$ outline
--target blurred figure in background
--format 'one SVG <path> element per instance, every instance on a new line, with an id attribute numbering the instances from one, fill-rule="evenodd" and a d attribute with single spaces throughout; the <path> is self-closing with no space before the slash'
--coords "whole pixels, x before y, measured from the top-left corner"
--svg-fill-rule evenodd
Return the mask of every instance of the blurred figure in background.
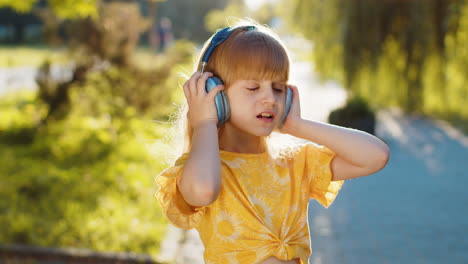
<path id="1" fill-rule="evenodd" d="M 156 53 L 163 53 L 167 47 L 171 46 L 173 41 L 172 24 L 171 20 L 167 17 L 161 17 L 159 24 L 153 29 L 156 31 L 154 35 L 155 37 L 153 44 L 154 43 L 153 47 L 155 48 Z"/>

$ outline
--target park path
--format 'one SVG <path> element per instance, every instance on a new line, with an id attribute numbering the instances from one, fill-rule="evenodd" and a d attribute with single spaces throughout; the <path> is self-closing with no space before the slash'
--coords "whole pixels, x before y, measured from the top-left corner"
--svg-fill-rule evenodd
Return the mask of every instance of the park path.
<path id="1" fill-rule="evenodd" d="M 35 80 L 38 70 L 38 68 L 34 66 L 20 66 L 18 67 L 6 68 L 0 67 L 0 96 L 4 95 L 10 92 L 16 91 L 22 89 L 31 90 L 35 90 L 38 88 Z M 52 77 L 56 80 L 67 80 L 71 79 L 72 72 L 70 66 L 58 65 L 51 65 L 51 73 Z"/>
<path id="2" fill-rule="evenodd" d="M 414 116 L 405 115 L 396 109 L 378 111 L 377 117 L 376 135 L 388 144 L 391 150 L 390 160 L 384 169 L 370 176 L 346 181 L 339 195 L 332 206 L 326 209 L 312 199 L 309 204 L 309 225 L 311 237 L 312 252 L 310 264 L 326 264 L 345 263 L 350 264 L 381 263 L 468 263 L 468 241 L 463 237 L 468 231 L 468 193 L 464 189 L 468 184 L 468 138 L 445 122 Z M 305 118 L 325 122 L 330 111 L 344 104 L 347 93 L 335 82 L 320 82 L 310 63 L 302 61 L 292 54 L 291 83 L 298 85 L 300 91 L 302 114 Z M 180 264 L 202 264 L 204 248 L 195 229 L 186 231 L 170 225 L 162 245 L 161 258 Z"/>

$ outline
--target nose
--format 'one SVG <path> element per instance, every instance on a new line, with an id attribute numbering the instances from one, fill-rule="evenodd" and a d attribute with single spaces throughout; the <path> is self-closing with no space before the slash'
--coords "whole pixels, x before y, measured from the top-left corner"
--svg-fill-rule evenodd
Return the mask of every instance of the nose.
<path id="1" fill-rule="evenodd" d="M 262 94 L 262 103 L 265 104 L 272 104 L 272 105 L 276 103 L 276 99 L 274 94 L 273 89 L 264 89 L 264 92 Z"/>

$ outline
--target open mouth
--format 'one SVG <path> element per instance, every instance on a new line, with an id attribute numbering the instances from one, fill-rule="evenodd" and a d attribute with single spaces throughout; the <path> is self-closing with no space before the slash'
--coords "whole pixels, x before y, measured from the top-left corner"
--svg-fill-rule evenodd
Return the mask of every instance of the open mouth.
<path id="1" fill-rule="evenodd" d="M 257 118 L 264 120 L 273 120 L 274 116 L 274 114 L 272 113 L 264 112 L 262 113 L 258 115 L 257 114 Z"/>

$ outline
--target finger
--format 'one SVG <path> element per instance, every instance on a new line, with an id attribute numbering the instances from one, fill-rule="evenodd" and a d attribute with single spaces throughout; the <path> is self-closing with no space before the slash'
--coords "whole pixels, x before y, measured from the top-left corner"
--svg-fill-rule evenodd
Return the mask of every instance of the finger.
<path id="1" fill-rule="evenodd" d="M 293 94 L 293 100 L 292 107 L 300 109 L 300 104 L 299 91 L 297 86 L 293 85 L 289 85 L 289 87 L 291 87 Z"/>
<path id="2" fill-rule="evenodd" d="M 217 93 L 223 90 L 224 90 L 225 86 L 223 85 L 219 85 L 215 86 L 207 95 L 210 99 L 215 97 Z"/>
<path id="3" fill-rule="evenodd" d="M 196 72 L 195 72 L 189 80 L 189 86 L 190 94 L 191 96 L 195 96 L 197 95 L 197 91 L 196 86 L 197 81 L 201 74 L 202 73 L 198 71 Z"/>
<path id="4" fill-rule="evenodd" d="M 198 79 L 197 84 L 197 90 L 198 94 L 206 94 L 205 85 L 206 87 L 206 82 L 208 78 L 213 76 L 213 73 L 209 72 L 204 72 L 200 78 Z"/>
<path id="5" fill-rule="evenodd" d="M 292 84 L 288 85 L 288 87 L 290 87 L 293 93 L 293 98 L 298 98 L 299 93 L 298 89 L 296 85 L 290 85 Z"/>
<path id="6" fill-rule="evenodd" d="M 189 82 L 188 80 L 184 83 L 183 87 L 183 91 L 186 98 L 189 99 L 191 95 L 190 92 L 189 86 Z"/>

